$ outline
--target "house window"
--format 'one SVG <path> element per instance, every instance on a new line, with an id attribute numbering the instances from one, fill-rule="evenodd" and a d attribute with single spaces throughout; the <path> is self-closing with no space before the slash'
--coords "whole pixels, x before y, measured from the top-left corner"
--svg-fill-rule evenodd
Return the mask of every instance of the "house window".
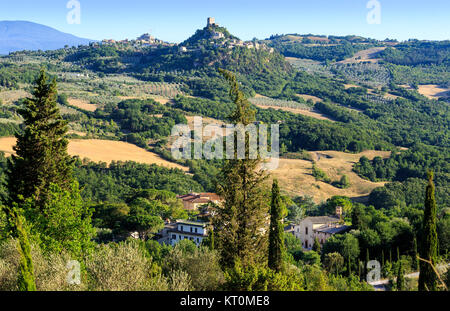
<path id="1" fill-rule="evenodd" d="M 183 226 L 180 226 L 180 231 L 183 231 Z"/>
<path id="2" fill-rule="evenodd" d="M 195 229 L 195 233 L 198 233 L 198 229 L 196 227 Z"/>
<path id="3" fill-rule="evenodd" d="M 193 232 L 193 228 L 191 226 L 190 228 L 190 232 Z"/>
<path id="4" fill-rule="evenodd" d="M 174 240 L 176 239 L 176 235 L 174 233 L 172 236 L 173 241 Z"/>
<path id="5" fill-rule="evenodd" d="M 306 239 L 305 244 L 305 248 L 308 248 L 308 241 Z"/>
<path id="6" fill-rule="evenodd" d="M 308 235 L 308 227 L 306 227 L 305 230 L 305 234 Z"/>

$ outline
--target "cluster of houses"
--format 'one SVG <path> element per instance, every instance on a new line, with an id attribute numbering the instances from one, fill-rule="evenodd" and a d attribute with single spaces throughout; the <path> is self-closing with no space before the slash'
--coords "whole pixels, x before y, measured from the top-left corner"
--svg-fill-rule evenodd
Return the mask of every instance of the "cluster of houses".
<path id="1" fill-rule="evenodd" d="M 215 215 L 211 215 L 209 206 L 212 204 L 220 205 L 223 201 L 221 197 L 214 193 L 189 193 L 189 194 L 177 196 L 182 202 L 185 209 L 189 211 L 199 211 L 199 218 L 206 219 L 205 221 L 179 220 L 175 222 L 167 222 L 164 228 L 155 236 L 159 243 L 163 244 L 174 245 L 184 239 L 189 239 L 199 246 L 208 235 L 208 231 L 212 229 L 210 219 Z M 306 217 L 296 224 L 292 224 L 285 227 L 285 231 L 289 232 L 302 241 L 302 245 L 305 250 L 311 250 L 316 238 L 322 246 L 328 238 L 335 234 L 343 233 L 349 230 L 350 226 L 344 225 L 342 218 L 342 207 L 337 206 L 334 216 L 318 216 Z"/>
<path id="2" fill-rule="evenodd" d="M 136 47 L 155 47 L 163 45 L 164 46 L 172 46 L 175 44 L 171 44 L 164 41 L 156 38 L 147 33 L 139 37 L 135 40 L 131 40 L 127 39 L 121 40 L 106 39 L 102 40 L 100 44 L 103 45 L 130 45 Z"/>
<path id="3" fill-rule="evenodd" d="M 215 47 L 222 47 L 230 49 L 237 47 L 245 47 L 249 49 L 262 50 L 266 50 L 273 54 L 274 49 L 269 47 L 265 44 L 254 41 L 244 41 L 237 39 L 225 38 L 225 34 L 222 32 L 215 29 L 219 26 L 213 17 L 209 17 L 207 20 L 207 28 L 211 28 L 211 34 L 210 39 Z M 199 49 L 190 49 L 185 46 L 173 44 L 163 41 L 154 37 L 147 33 L 134 40 L 125 39 L 121 40 L 105 39 L 98 43 L 93 43 L 93 45 L 109 45 L 116 46 L 120 45 L 127 46 L 132 46 L 136 48 L 141 48 L 145 47 L 156 48 L 159 46 L 177 46 L 180 53 L 197 51 Z"/>
<path id="4" fill-rule="evenodd" d="M 214 17 L 209 17 L 207 20 L 207 25 L 206 27 L 211 29 L 211 34 L 210 38 L 215 47 L 225 47 L 229 49 L 233 49 L 235 47 L 245 47 L 249 49 L 254 49 L 258 50 L 260 49 L 267 50 L 271 53 L 273 53 L 275 49 L 270 48 L 266 45 L 255 41 L 244 41 L 237 39 L 230 39 L 226 38 L 223 32 L 215 30 L 219 26 L 215 21 Z M 180 45 L 178 48 L 180 52 L 186 52 L 190 51 L 191 52 L 197 49 L 189 49 L 186 47 Z"/>

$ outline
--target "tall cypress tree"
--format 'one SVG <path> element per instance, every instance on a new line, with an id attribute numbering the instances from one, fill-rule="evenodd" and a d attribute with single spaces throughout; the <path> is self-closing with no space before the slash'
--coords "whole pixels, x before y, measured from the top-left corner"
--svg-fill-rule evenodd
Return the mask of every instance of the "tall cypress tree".
<path id="1" fill-rule="evenodd" d="M 399 262 L 397 274 L 396 286 L 398 291 L 401 291 L 405 289 L 405 285 L 404 272 L 401 259 Z"/>
<path id="2" fill-rule="evenodd" d="M 284 250 L 284 230 L 282 221 L 283 217 L 283 212 L 279 190 L 278 181 L 274 179 L 272 187 L 272 196 L 270 214 L 269 244 L 268 267 L 278 272 L 282 270 L 282 258 Z"/>
<path id="3" fill-rule="evenodd" d="M 433 174 L 430 170 L 428 173 L 428 184 L 426 188 L 425 205 L 423 224 L 423 233 L 421 241 L 419 253 L 421 258 L 429 261 L 434 265 L 436 264 L 437 250 L 437 246 L 438 242 L 436 226 L 436 212 L 435 189 L 433 178 Z M 437 278 L 431 264 L 420 260 L 419 289 L 421 291 L 427 291 L 425 290 L 433 291 L 437 289 Z"/>
<path id="4" fill-rule="evenodd" d="M 28 234 L 28 229 L 25 218 L 21 214 L 17 208 L 16 202 L 12 208 L 3 205 L 3 209 L 7 215 L 8 225 L 13 237 L 17 237 L 18 242 L 17 245 L 17 249 L 19 253 L 19 264 L 17 284 L 19 291 L 36 291 L 36 285 L 35 281 L 33 263 L 31 255 L 31 246 Z"/>
<path id="5" fill-rule="evenodd" d="M 419 266 L 418 257 L 417 259 L 418 253 L 417 240 L 416 236 L 414 236 L 413 243 L 412 261 L 412 268 L 415 270 L 417 270 Z"/>
<path id="6" fill-rule="evenodd" d="M 218 192 L 224 200 L 223 204 L 217 208 L 217 212 L 214 218 L 214 227 L 216 231 L 216 241 L 221 254 L 221 263 L 224 268 L 232 268 L 238 260 L 244 267 L 258 264 L 267 264 L 267 230 L 266 219 L 269 207 L 263 189 L 263 183 L 267 176 L 260 168 L 261 158 L 253 159 L 249 158 L 249 135 L 245 134 L 245 158 L 240 160 L 237 156 L 237 134 L 234 133 L 234 154 L 234 158 L 225 160 L 218 179 Z M 220 69 L 220 72 L 230 84 L 230 96 L 235 105 L 235 109 L 229 117 L 230 122 L 247 126 L 255 121 L 255 111 L 251 108 L 250 104 L 240 89 L 236 78 L 231 72 Z"/>
<path id="7" fill-rule="evenodd" d="M 209 227 L 208 238 L 208 245 L 210 250 L 214 250 L 215 246 L 214 235 L 214 231 L 212 227 L 210 229 Z"/>
<path id="8" fill-rule="evenodd" d="M 369 271 L 367 270 L 369 269 L 368 266 L 368 262 L 370 261 L 370 257 L 369 250 L 370 249 L 366 248 L 366 257 L 365 268 L 366 266 L 365 272 L 366 270 L 366 275 L 367 275 Z"/>
<path id="9" fill-rule="evenodd" d="M 65 137 L 67 130 L 67 122 L 61 116 L 57 104 L 57 87 L 55 78 L 49 82 L 45 71 L 41 70 L 34 89 L 32 93 L 33 97 L 25 99 L 25 106 L 18 111 L 24 120 L 24 133 L 16 135 L 17 143 L 14 147 L 16 154 L 12 156 L 8 176 L 8 183 L 10 198 L 10 202 L 20 202 L 27 198 L 34 197 L 37 208 L 42 208 L 46 200 L 50 183 L 58 184 L 62 189 L 68 190 L 72 181 L 72 159 L 67 153 L 68 141 Z"/>
<path id="10" fill-rule="evenodd" d="M 78 182 L 74 181 L 72 174 L 73 166 L 73 161 L 67 152 L 68 141 L 65 137 L 67 130 L 67 122 L 62 119 L 56 102 L 57 92 L 57 87 L 55 79 L 49 82 L 45 71 L 41 70 L 33 92 L 33 97 L 26 100 L 23 108 L 18 110 L 24 119 L 24 133 L 16 135 L 18 144 L 13 148 L 16 152 L 9 164 L 8 180 L 9 194 L 8 206 L 19 206 L 27 223 L 31 224 L 30 237 L 37 236 L 43 250 L 48 251 L 64 249 L 76 256 L 81 256 L 83 251 L 91 246 L 90 240 L 94 231 L 91 225 L 91 213 L 87 205 L 83 202 L 79 193 Z"/>

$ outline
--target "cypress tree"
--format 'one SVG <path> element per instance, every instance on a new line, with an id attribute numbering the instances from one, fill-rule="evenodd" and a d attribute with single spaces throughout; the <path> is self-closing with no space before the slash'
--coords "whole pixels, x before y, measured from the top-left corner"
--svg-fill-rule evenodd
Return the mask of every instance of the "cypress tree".
<path id="1" fill-rule="evenodd" d="M 351 268 L 351 261 L 349 257 L 348 258 L 348 276 L 351 276 L 352 273 Z"/>
<path id="2" fill-rule="evenodd" d="M 405 284 L 404 273 L 401 259 L 399 262 L 397 274 L 396 286 L 398 291 L 401 291 L 405 289 Z"/>
<path id="3" fill-rule="evenodd" d="M 283 216 L 283 212 L 280 195 L 278 184 L 278 181 L 275 179 L 272 186 L 272 196 L 270 214 L 269 244 L 268 263 L 268 267 L 278 272 L 281 271 L 282 265 L 282 258 L 284 250 L 284 231 L 282 222 Z"/>
<path id="4" fill-rule="evenodd" d="M 72 177 L 73 160 L 67 153 L 68 141 L 65 137 L 67 130 L 67 122 L 62 119 L 56 102 L 57 92 L 56 79 L 49 82 L 45 70 L 41 70 L 40 74 L 36 81 L 36 85 L 32 93 L 33 97 L 25 100 L 24 107 L 19 110 L 24 120 L 25 127 L 23 133 L 16 135 L 17 143 L 14 147 L 16 153 L 9 163 L 8 181 L 9 195 L 9 206 L 18 206 L 23 212 L 23 216 L 30 225 L 30 237 L 38 237 L 41 247 L 45 251 L 59 250 L 64 249 L 79 258 L 83 251 L 91 246 L 91 237 L 95 231 L 91 225 L 91 213 L 88 206 L 83 202 L 79 193 L 79 185 Z"/>
<path id="5" fill-rule="evenodd" d="M 314 241 L 314 243 L 312 249 L 314 251 L 320 254 L 321 250 L 321 244 L 319 242 L 318 238 L 316 237 Z"/>
<path id="6" fill-rule="evenodd" d="M 381 259 L 381 265 L 384 266 L 385 262 L 384 254 L 384 250 L 382 248 Z"/>
<path id="7" fill-rule="evenodd" d="M 210 228 L 208 236 L 209 240 L 208 243 L 209 241 L 209 248 L 210 250 L 214 250 L 215 245 L 213 244 L 215 243 L 214 238 L 214 230 L 211 228 Z"/>
<path id="8" fill-rule="evenodd" d="M 370 249 L 366 248 L 366 262 L 365 267 L 366 267 L 365 272 L 366 270 L 366 275 L 368 274 L 369 270 L 368 266 L 367 268 L 368 264 L 369 260 L 370 262 L 369 250 Z"/>
<path id="9" fill-rule="evenodd" d="M 234 140 L 234 157 L 225 160 L 218 178 L 218 185 L 217 190 L 225 202 L 218 207 L 214 219 L 214 227 L 216 231 L 216 242 L 221 254 L 221 263 L 224 268 L 233 268 L 238 260 L 243 267 L 260 264 L 267 265 L 267 229 L 266 218 L 269 210 L 268 201 L 264 194 L 263 183 L 268 176 L 260 168 L 261 161 L 260 156 L 253 160 L 249 156 L 249 134 L 245 134 L 245 158 L 240 160 L 237 156 L 237 132 L 230 138 Z M 255 112 L 241 90 L 234 74 L 228 71 L 220 69 L 221 73 L 230 85 L 230 96 L 235 105 L 235 109 L 228 118 L 233 124 L 249 125 L 255 121 Z"/>
<path id="10" fill-rule="evenodd" d="M 412 268 L 415 270 L 417 270 L 419 266 L 419 261 L 417 257 L 418 256 L 417 239 L 414 235 L 413 244 L 412 262 Z"/>
<path id="11" fill-rule="evenodd" d="M 421 258 L 429 261 L 434 265 L 436 264 L 437 250 L 438 238 L 437 240 L 436 221 L 436 212 L 435 189 L 433 181 L 433 174 L 430 170 L 428 173 L 428 184 L 426 188 L 425 205 L 423 224 L 423 233 L 421 241 L 419 254 Z M 430 263 L 420 261 L 419 287 L 418 287 L 421 292 L 426 290 L 433 291 L 437 289 L 437 277 Z"/>
<path id="12" fill-rule="evenodd" d="M 362 281 L 364 277 L 363 277 L 362 273 L 364 269 L 364 265 L 362 261 L 361 263 L 361 260 L 358 260 L 358 275 L 360 280 Z"/>
<path id="13" fill-rule="evenodd" d="M 36 291 L 36 285 L 35 281 L 33 263 L 31 255 L 31 247 L 28 235 L 28 230 L 25 218 L 18 212 L 17 205 L 15 202 L 15 208 L 3 207 L 3 209 L 7 215 L 8 225 L 14 237 L 17 237 L 18 241 L 17 249 L 19 253 L 19 264 L 17 284 L 19 291 Z"/>
<path id="14" fill-rule="evenodd" d="M 57 104 L 57 87 L 55 78 L 50 83 L 44 69 L 42 69 L 38 78 L 31 98 L 25 100 L 24 107 L 18 110 L 24 121 L 25 128 L 23 134 L 16 134 L 17 142 L 13 149 L 17 153 L 11 157 L 8 176 L 8 185 L 10 197 L 10 202 L 21 202 L 30 197 L 34 197 L 37 208 L 42 208 L 46 200 L 50 183 L 58 184 L 64 190 L 70 189 L 72 181 L 72 159 L 67 153 L 68 141 L 65 137 L 67 130 L 67 122 L 61 116 Z"/>

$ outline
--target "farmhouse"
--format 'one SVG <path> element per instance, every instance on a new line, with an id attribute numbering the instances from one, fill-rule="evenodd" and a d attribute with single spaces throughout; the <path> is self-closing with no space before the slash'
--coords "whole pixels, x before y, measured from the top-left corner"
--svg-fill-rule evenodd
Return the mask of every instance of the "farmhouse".
<path id="1" fill-rule="evenodd" d="M 178 242 L 184 239 L 188 239 L 194 242 L 198 246 L 202 243 L 203 239 L 208 236 L 208 223 L 206 222 L 193 221 L 183 220 L 178 220 L 174 223 L 167 223 L 162 231 L 159 232 L 159 237 L 158 242 L 162 244 L 169 244 L 173 246 Z"/>
<path id="2" fill-rule="evenodd" d="M 302 245 L 304 249 L 311 249 L 313 245 L 316 237 L 322 246 L 328 238 L 335 234 L 342 233 L 348 230 L 350 226 L 343 225 L 341 219 L 342 211 L 342 207 L 336 207 L 336 215 L 332 216 L 323 216 L 307 217 L 303 219 L 300 223 L 289 227 L 287 230 L 294 234 L 298 238 L 302 241 Z"/>
<path id="3" fill-rule="evenodd" d="M 191 194 L 181 195 L 177 196 L 177 198 L 181 199 L 183 203 L 184 208 L 187 210 L 198 210 L 198 208 L 202 205 L 203 205 L 207 204 L 211 202 L 216 204 L 220 203 L 222 199 L 217 194 L 213 193 L 189 193 Z"/>

